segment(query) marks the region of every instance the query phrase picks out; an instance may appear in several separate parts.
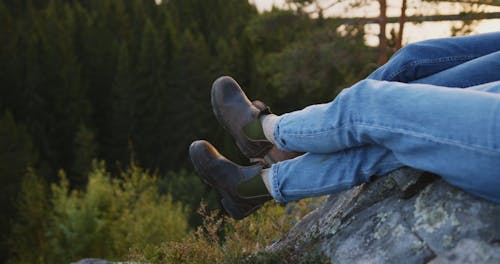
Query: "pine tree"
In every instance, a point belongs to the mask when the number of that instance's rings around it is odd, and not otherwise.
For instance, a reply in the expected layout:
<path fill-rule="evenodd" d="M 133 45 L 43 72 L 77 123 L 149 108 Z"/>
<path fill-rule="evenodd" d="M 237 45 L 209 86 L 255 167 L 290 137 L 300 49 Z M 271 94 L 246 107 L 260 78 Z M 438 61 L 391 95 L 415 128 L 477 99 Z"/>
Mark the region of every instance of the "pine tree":
<path fill-rule="evenodd" d="M 13 100 L 11 94 L 15 84 L 12 79 L 17 69 L 14 54 L 16 54 L 16 48 L 17 34 L 15 34 L 15 30 L 16 22 L 12 16 L 11 18 L 10 12 L 2 1 L 0 1 L 0 83 L 3 85 L 0 85 L 0 107 L 4 107 L 9 101 Z M 6 110 L 0 108 L 0 111 Z"/>
<path fill-rule="evenodd" d="M 0 220 L 0 234 L 3 234 L 0 238 L 0 259 L 5 259 L 6 255 L 4 244 L 5 236 L 10 229 L 10 222 L 17 218 L 15 214 L 15 202 L 21 189 L 21 182 L 28 166 L 33 165 L 36 161 L 37 155 L 31 142 L 31 138 L 24 126 L 17 124 L 11 114 L 7 111 L 0 119 L 0 210 L 2 213 Z"/>
<path fill-rule="evenodd" d="M 37 176 L 33 169 L 28 169 L 25 177 L 23 178 L 22 185 L 17 203 L 18 220 L 13 224 L 8 241 L 8 246 L 10 255 L 8 263 L 49 263 L 45 257 L 50 249 L 49 246 L 49 238 L 47 235 L 47 231 L 50 224 L 50 209 L 48 200 L 49 198 L 46 185 L 44 181 L 41 177 Z"/>
<path fill-rule="evenodd" d="M 162 91 L 164 87 L 161 81 L 162 50 L 160 46 L 160 42 L 159 35 L 152 21 L 148 20 L 144 27 L 142 38 L 141 47 L 139 51 L 135 70 L 136 74 L 136 81 L 134 87 L 135 102 L 134 125 L 132 128 L 132 141 L 139 160 L 143 161 L 145 167 L 158 167 L 155 161 L 157 157 L 158 149 L 157 141 L 160 137 L 158 129 L 159 123 L 162 122 L 161 109 L 163 104 Z"/>
<path fill-rule="evenodd" d="M 128 48 L 125 42 L 121 44 L 116 73 L 113 84 L 111 88 L 110 99 L 110 110 L 106 114 L 107 118 L 106 125 L 107 125 L 105 133 L 103 133 L 103 144 L 102 153 L 106 159 L 112 162 L 119 161 L 127 163 L 131 162 L 128 160 L 129 154 L 129 143 L 132 133 L 132 129 L 135 125 L 135 117 L 136 99 L 134 91 L 134 72 L 132 68 L 132 64 Z"/>
<path fill-rule="evenodd" d="M 74 175 L 72 178 L 74 186 L 83 186 L 86 182 L 86 178 L 91 167 L 93 159 L 97 158 L 97 147 L 95 141 L 95 136 L 92 130 L 91 130 L 82 123 L 79 127 L 74 139 L 75 151 L 72 168 L 72 174 Z"/>

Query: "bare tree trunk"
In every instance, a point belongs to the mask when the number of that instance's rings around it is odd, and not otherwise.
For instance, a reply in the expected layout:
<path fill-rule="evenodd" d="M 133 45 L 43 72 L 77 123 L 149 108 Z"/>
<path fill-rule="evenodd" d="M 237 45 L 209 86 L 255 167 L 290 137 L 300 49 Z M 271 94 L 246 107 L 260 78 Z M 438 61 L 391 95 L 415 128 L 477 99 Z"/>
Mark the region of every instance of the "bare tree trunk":
<path fill-rule="evenodd" d="M 395 47 L 395 49 L 396 51 L 400 49 L 402 46 L 403 35 L 405 22 L 406 22 L 406 14 L 407 4 L 407 0 L 402 0 L 401 13 L 401 14 L 399 18 L 399 28 L 397 40 Z"/>
<path fill-rule="evenodd" d="M 387 52 L 388 46 L 386 34 L 387 16 L 386 12 L 387 10 L 387 4 L 386 0 L 378 0 L 380 8 L 379 23 L 380 32 L 379 35 L 379 50 L 378 65 L 380 65 L 384 64 L 387 60 Z"/>

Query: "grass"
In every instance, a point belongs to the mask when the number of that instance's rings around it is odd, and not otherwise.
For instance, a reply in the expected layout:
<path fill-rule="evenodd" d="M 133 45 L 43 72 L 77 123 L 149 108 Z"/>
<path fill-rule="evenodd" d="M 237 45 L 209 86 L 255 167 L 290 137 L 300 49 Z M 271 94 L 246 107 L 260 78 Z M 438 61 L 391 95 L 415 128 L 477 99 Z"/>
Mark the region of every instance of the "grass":
<path fill-rule="evenodd" d="M 318 205 L 322 198 L 315 198 L 287 204 L 286 206 L 269 202 L 257 212 L 240 221 L 235 220 L 223 215 L 218 211 L 208 211 L 206 204 L 202 202 L 198 211 L 204 222 L 180 241 L 168 242 L 158 245 L 153 245 L 140 249 L 131 249 L 128 259 L 141 262 L 160 263 L 274 263 L 282 261 L 287 252 L 282 252 L 270 254 L 263 252 L 265 247 L 277 241 L 297 223 L 304 215 L 308 213 Z"/>

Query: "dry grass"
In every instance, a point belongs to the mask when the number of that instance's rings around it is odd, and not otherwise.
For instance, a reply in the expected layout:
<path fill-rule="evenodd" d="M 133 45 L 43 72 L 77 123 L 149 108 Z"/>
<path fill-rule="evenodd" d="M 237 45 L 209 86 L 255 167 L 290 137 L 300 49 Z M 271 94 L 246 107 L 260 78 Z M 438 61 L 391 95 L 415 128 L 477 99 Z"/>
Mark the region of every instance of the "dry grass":
<path fill-rule="evenodd" d="M 248 261 L 248 257 L 263 250 L 267 246 L 280 238 L 301 218 L 317 206 L 323 198 L 316 198 L 288 204 L 286 207 L 269 202 L 258 211 L 245 219 L 238 221 L 222 215 L 217 211 L 208 211 L 206 206 L 203 202 L 197 212 L 203 217 L 203 224 L 189 234 L 182 241 L 168 242 L 161 245 L 152 245 L 143 249 L 133 249 L 127 259 L 155 263 L 240 263 Z M 280 256 L 269 256 L 270 259 Z"/>

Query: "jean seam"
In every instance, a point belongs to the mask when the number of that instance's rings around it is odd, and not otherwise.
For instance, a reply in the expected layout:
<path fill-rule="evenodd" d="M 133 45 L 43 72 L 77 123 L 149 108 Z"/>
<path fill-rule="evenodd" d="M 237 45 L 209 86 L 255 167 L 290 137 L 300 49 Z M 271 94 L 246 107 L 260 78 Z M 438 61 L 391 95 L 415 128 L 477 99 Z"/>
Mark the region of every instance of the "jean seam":
<path fill-rule="evenodd" d="M 332 192 L 339 191 L 337 190 L 340 188 L 349 188 L 354 185 L 356 184 L 351 181 L 342 181 L 344 182 L 339 182 L 331 185 L 323 186 L 320 188 L 315 187 L 311 190 L 304 190 L 306 189 L 298 190 L 286 190 L 285 193 L 288 194 L 284 196 L 297 195 L 308 195 L 327 192 L 325 191 Z M 335 188 L 333 189 L 335 190 L 331 191 L 331 188 Z"/>
<path fill-rule="evenodd" d="M 448 85 L 464 88 L 480 85 L 487 83 L 489 82 L 485 81 L 482 81 L 468 82 L 462 81 L 460 86 L 455 83 L 452 83 Z"/>
<path fill-rule="evenodd" d="M 442 58 L 425 59 L 415 60 L 401 66 L 400 70 L 395 72 L 392 74 L 388 76 L 387 80 L 390 81 L 394 81 L 395 77 L 397 76 L 411 68 L 416 66 L 419 65 L 428 65 L 441 63 L 445 62 L 464 61 L 472 60 L 472 59 L 480 57 L 481 56 L 475 55 L 463 55 L 463 56 L 441 57 Z"/>
<path fill-rule="evenodd" d="M 277 176 L 278 174 L 278 164 L 273 164 L 271 168 L 270 179 L 271 177 L 271 185 L 272 185 L 271 189 L 271 194 L 276 201 L 279 202 L 284 202 L 286 201 L 283 196 L 280 190 L 280 189 Z"/>
<path fill-rule="evenodd" d="M 431 141 L 437 143 L 445 145 L 451 145 L 459 147 L 465 149 L 490 152 L 498 154 L 500 150 L 484 146 L 472 144 L 463 144 L 459 141 L 448 138 L 442 137 L 436 137 L 428 134 L 422 133 L 414 132 L 410 130 L 402 129 L 397 129 L 389 127 L 379 126 L 371 124 L 358 124 L 362 126 L 389 131 L 396 133 L 408 135 L 415 137 Z"/>
<path fill-rule="evenodd" d="M 410 130 L 403 129 L 370 124 L 371 123 L 360 123 L 356 122 L 354 123 L 341 125 L 320 131 L 312 131 L 307 134 L 303 133 L 287 133 L 286 132 L 287 136 L 300 137 L 315 137 L 321 134 L 326 134 L 331 133 L 336 130 L 357 126 L 362 126 L 377 129 L 388 131 L 395 133 L 403 134 L 419 138 L 446 145 L 453 145 L 465 149 L 478 151 L 483 150 L 487 152 L 498 154 L 500 150 L 492 148 L 479 145 L 471 144 L 462 144 L 458 141 L 447 138 L 439 137 L 435 137 L 428 134 L 422 133 L 417 133 Z"/>

